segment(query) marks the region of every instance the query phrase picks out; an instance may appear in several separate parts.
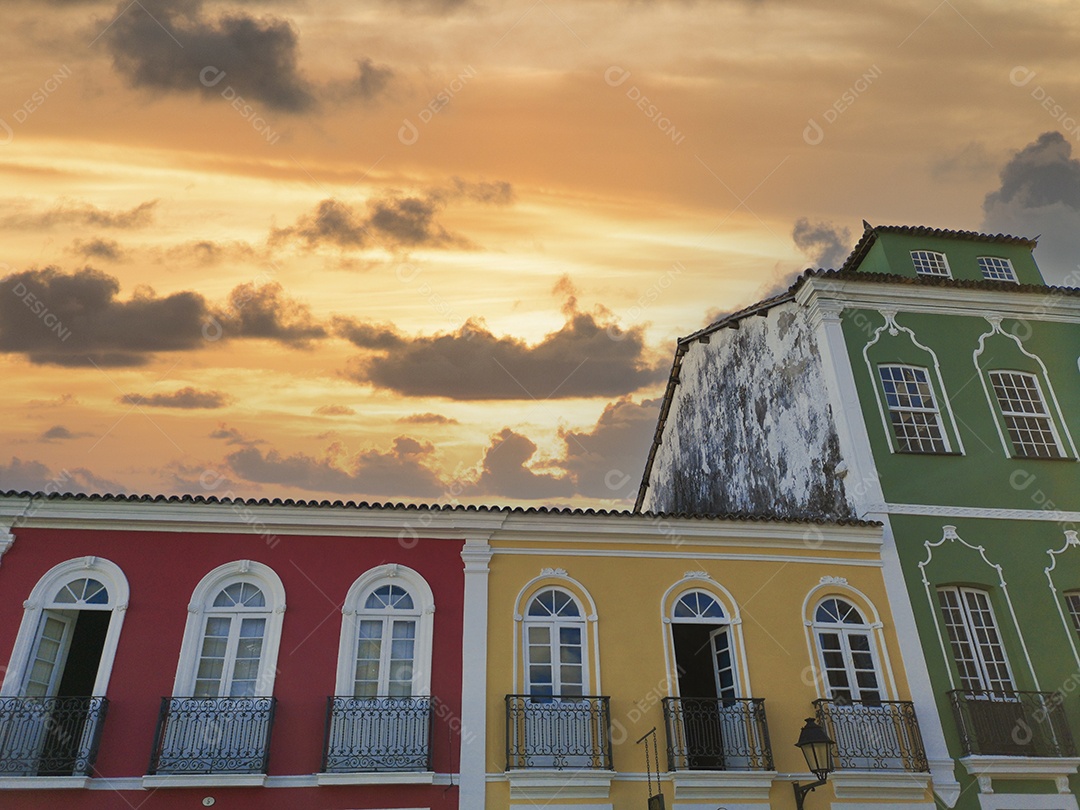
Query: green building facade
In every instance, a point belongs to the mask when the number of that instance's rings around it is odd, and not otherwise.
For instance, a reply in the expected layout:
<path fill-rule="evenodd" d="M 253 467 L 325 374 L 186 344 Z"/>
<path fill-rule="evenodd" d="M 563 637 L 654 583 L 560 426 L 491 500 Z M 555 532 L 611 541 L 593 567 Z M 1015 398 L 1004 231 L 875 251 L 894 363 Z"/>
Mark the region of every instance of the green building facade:
<path fill-rule="evenodd" d="M 1033 257 L 1034 240 L 918 227 L 866 227 L 861 239 L 840 270 L 806 272 L 790 289 L 680 340 L 638 501 L 641 510 L 679 512 L 774 510 L 787 516 L 871 518 L 883 522 L 885 571 L 937 801 L 940 805 L 975 810 L 1078 810 L 1077 740 L 1080 736 L 1080 506 L 1080 289 L 1047 287 Z M 864 804 L 906 806 L 883 773 L 870 773 Z M 820 690 L 825 699 L 836 684 L 823 683 Z M 901 743 L 885 738 L 884 749 Z"/>

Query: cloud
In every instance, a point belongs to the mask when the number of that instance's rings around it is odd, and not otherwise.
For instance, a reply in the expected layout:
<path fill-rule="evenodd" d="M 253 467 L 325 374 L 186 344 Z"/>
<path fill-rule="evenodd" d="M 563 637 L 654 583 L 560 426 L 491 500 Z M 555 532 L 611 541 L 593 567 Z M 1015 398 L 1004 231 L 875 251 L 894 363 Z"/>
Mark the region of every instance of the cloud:
<path fill-rule="evenodd" d="M 797 220 L 793 228 L 792 237 L 795 244 L 811 261 L 815 266 L 829 268 L 840 266 L 851 249 L 851 235 L 848 228 L 841 228 L 827 222 L 811 223 L 808 218 L 804 217 Z"/>
<path fill-rule="evenodd" d="M 163 254 L 171 260 L 190 261 L 202 266 L 211 266 L 227 260 L 236 261 L 246 261 L 256 258 L 256 250 L 246 242 L 237 240 L 217 242 L 210 240 L 196 240 L 172 246 L 165 250 Z"/>
<path fill-rule="evenodd" d="M 73 433 L 66 427 L 62 425 L 55 425 L 45 431 L 39 436 L 38 441 L 45 442 L 53 442 L 63 440 L 68 440 L 90 436 L 92 434 L 83 432 L 77 433 Z"/>
<path fill-rule="evenodd" d="M 159 298 L 150 288 L 139 288 L 129 301 L 116 300 L 120 285 L 116 278 L 89 267 L 71 274 L 64 274 L 55 266 L 12 273 L 0 280 L 0 352 L 23 353 L 34 363 L 68 366 L 136 366 L 145 363 L 153 352 L 195 349 L 204 342 L 203 328 L 208 316 L 208 307 L 201 295 L 193 292 L 181 292 Z"/>
<path fill-rule="evenodd" d="M 404 247 L 421 247 L 434 248 L 465 247 L 470 244 L 462 237 L 452 235 L 434 220 L 441 203 L 431 198 L 405 197 L 368 200 L 366 212 L 361 212 L 346 203 L 333 199 L 322 200 L 311 213 L 302 215 L 292 227 L 272 230 L 270 238 L 271 245 L 285 241 L 299 242 L 309 249 L 324 245 L 334 246 L 343 249 L 361 249 L 376 246 L 393 248 Z"/>
<path fill-rule="evenodd" d="M 0 219 L 0 228 L 11 229 L 48 229 L 59 226 L 83 226 L 125 230 L 131 230 L 145 227 L 153 222 L 158 200 L 144 202 L 130 209 L 114 211 L 106 210 L 84 202 L 63 199 L 52 208 L 44 211 L 27 210 L 27 206 L 14 206 L 17 210 Z"/>
<path fill-rule="evenodd" d="M 291 228 L 272 229 L 269 239 L 271 245 L 288 241 L 297 242 L 310 249 L 324 245 L 347 249 L 363 249 L 372 247 L 397 248 L 468 248 L 474 245 L 465 237 L 448 232 L 436 219 L 437 214 L 450 203 L 462 201 L 486 205 L 505 206 L 513 203 L 515 196 L 513 186 L 505 181 L 468 181 L 454 176 L 449 183 L 412 196 L 389 195 L 367 200 L 363 209 L 333 198 L 320 201 L 312 212 L 302 215 Z"/>
<path fill-rule="evenodd" d="M 0 491 L 16 491 L 74 493 L 107 493 L 122 494 L 127 492 L 127 488 L 117 482 L 100 477 L 84 467 L 64 469 L 54 473 L 49 467 L 37 460 L 23 460 L 14 456 L 9 464 L 0 464 Z"/>
<path fill-rule="evenodd" d="M 349 457 L 338 444 L 331 445 L 323 457 L 318 458 L 302 453 L 284 456 L 274 449 L 266 453 L 254 448 L 240 450 L 228 456 L 228 461 L 236 476 L 251 482 L 282 485 L 310 491 L 334 493 L 360 499 L 376 496 L 427 497 L 442 494 L 446 489 L 433 466 L 435 450 L 433 445 L 405 436 L 397 436 L 389 451 L 368 450 Z"/>
<path fill-rule="evenodd" d="M 981 180 L 986 176 L 992 173 L 997 164 L 983 143 L 979 141 L 971 141 L 955 152 L 935 160 L 931 164 L 931 173 L 937 179 L 949 181 L 956 179 L 965 180 L 970 179 Z"/>
<path fill-rule="evenodd" d="M 1000 187 L 986 195 L 983 205 L 985 230 L 1029 237 L 1042 234 L 1036 256 L 1047 282 L 1080 286 L 1077 258 L 1080 254 L 1080 161 L 1072 157 L 1071 145 L 1059 132 L 1044 133 L 1011 157 L 1000 172 Z"/>
<path fill-rule="evenodd" d="M 223 423 L 219 423 L 219 427 L 209 434 L 209 438 L 223 440 L 229 445 L 247 447 L 252 447 L 267 443 L 263 440 L 259 439 L 250 439 L 246 437 L 236 428 L 229 428 Z"/>
<path fill-rule="evenodd" d="M 288 297 L 278 282 L 264 285 L 241 284 L 231 291 L 226 309 L 213 308 L 199 293 L 184 291 L 161 297 L 148 287 L 138 287 L 129 301 L 118 300 L 119 282 L 115 277 L 89 267 L 67 275 L 54 267 L 16 272 L 0 279 L 0 352 L 25 354 L 32 363 L 68 366 L 137 366 L 147 363 L 155 352 L 196 350 L 212 344 L 220 338 L 269 339 L 294 348 L 304 348 L 329 333 L 314 320 L 308 308 Z"/>
<path fill-rule="evenodd" d="M 185 409 L 218 409 L 224 407 L 232 401 L 231 397 L 220 391 L 201 391 L 189 386 L 170 393 L 164 393 L 144 395 L 131 393 L 122 395 L 117 401 L 124 404 L 140 406 Z"/>
<path fill-rule="evenodd" d="M 74 394 L 67 393 L 51 400 L 30 400 L 25 404 L 35 409 L 64 407 L 68 405 L 79 405 L 79 401 Z"/>
<path fill-rule="evenodd" d="M 231 291 L 228 301 L 229 309 L 224 320 L 224 329 L 233 336 L 275 340 L 295 348 L 308 348 L 312 341 L 328 336 L 325 328 L 315 322 L 308 307 L 288 297 L 280 283 L 273 282 L 258 286 L 252 282 L 239 285 Z"/>
<path fill-rule="evenodd" d="M 637 403 L 628 398 L 622 398 L 607 405 L 594 427 L 588 431 L 560 430 L 559 434 L 565 444 L 564 457 L 557 464 L 573 478 L 577 494 L 598 498 L 635 499 L 658 417 L 661 399 L 647 399 Z"/>
<path fill-rule="evenodd" d="M 392 327 L 367 325 L 341 317 L 335 321 L 338 334 L 371 353 L 353 360 L 345 373 L 354 380 L 410 396 L 437 396 L 460 400 L 537 399 L 620 396 L 661 381 L 667 366 L 648 359 L 642 326 L 622 331 L 602 316 L 572 311 L 563 326 L 533 346 L 511 336 L 497 337 L 477 321 L 470 321 L 454 333 L 412 337 L 403 336 Z"/>
<path fill-rule="evenodd" d="M 71 251 L 88 259 L 100 259 L 106 261 L 117 262 L 123 260 L 125 253 L 117 241 L 96 237 L 88 240 L 76 240 L 72 243 Z"/>
<path fill-rule="evenodd" d="M 366 103 L 373 102 L 385 94 L 396 75 L 394 70 L 385 65 L 377 65 L 369 58 L 364 58 L 356 61 L 357 71 L 355 76 L 350 80 L 337 86 L 335 94 L 339 99 L 356 99 Z"/>
<path fill-rule="evenodd" d="M 205 14 L 202 0 L 145 0 L 128 8 L 123 1 L 117 9 L 119 15 L 104 35 L 115 68 L 134 87 L 159 91 L 196 92 L 208 97 L 218 97 L 226 87 L 233 88 L 235 93 L 248 99 L 261 102 L 275 110 L 296 113 L 313 108 L 315 101 L 311 86 L 298 67 L 298 38 L 296 30 L 288 20 L 267 16 L 257 17 L 233 10 L 213 20 Z"/>
<path fill-rule="evenodd" d="M 530 500 L 571 497 L 574 493 L 574 483 L 570 477 L 535 473 L 525 465 L 536 455 L 537 445 L 525 436 L 505 427 L 501 432 L 491 437 L 491 443 L 484 453 L 479 477 L 462 488 L 462 494 L 493 495 Z"/>
<path fill-rule="evenodd" d="M 330 404 L 317 407 L 313 410 L 313 414 L 327 416 L 348 416 L 355 415 L 356 411 L 352 408 L 348 406 L 336 404 Z"/>
<path fill-rule="evenodd" d="M 427 412 L 429 413 L 416 413 L 397 419 L 397 423 L 410 424 L 459 425 L 458 420 L 440 414 Z"/>

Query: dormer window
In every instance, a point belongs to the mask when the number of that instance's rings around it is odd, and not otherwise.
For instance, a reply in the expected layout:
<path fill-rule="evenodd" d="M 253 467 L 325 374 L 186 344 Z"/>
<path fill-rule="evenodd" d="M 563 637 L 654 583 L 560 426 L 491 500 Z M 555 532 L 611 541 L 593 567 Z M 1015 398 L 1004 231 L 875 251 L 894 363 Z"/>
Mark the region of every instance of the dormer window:
<path fill-rule="evenodd" d="M 946 257 L 943 253 L 921 250 L 910 251 L 913 262 L 917 275 L 946 278 L 951 278 L 951 274 Z"/>
<path fill-rule="evenodd" d="M 978 257 L 977 261 L 983 277 L 985 280 L 1004 281 L 1018 283 L 1015 271 L 1009 259 L 996 257 Z"/>

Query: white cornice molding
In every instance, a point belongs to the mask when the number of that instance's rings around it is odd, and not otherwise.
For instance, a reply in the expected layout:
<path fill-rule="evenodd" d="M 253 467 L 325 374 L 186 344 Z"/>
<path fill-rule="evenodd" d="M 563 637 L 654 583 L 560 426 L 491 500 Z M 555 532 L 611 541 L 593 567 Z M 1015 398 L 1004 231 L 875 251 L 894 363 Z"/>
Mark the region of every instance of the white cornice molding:
<path fill-rule="evenodd" d="M 1080 296 L 1056 294 L 1049 286 L 1045 293 L 1010 290 L 969 289 L 961 287 L 892 283 L 874 280 L 823 278 L 808 278 L 795 294 L 799 305 L 827 309 L 838 303 L 845 308 L 874 309 L 894 309 L 900 312 L 914 312 L 975 317 L 996 317 L 1066 323 L 1080 323 Z"/>
<path fill-rule="evenodd" d="M 949 505 L 910 504 L 892 503 L 877 503 L 867 507 L 867 514 L 885 514 L 983 519 L 1044 521 L 1063 524 L 1080 522 L 1080 512 L 1074 511 L 972 507 Z"/>
<path fill-rule="evenodd" d="M 881 546 L 882 530 L 880 526 L 857 526 L 714 518 L 662 517 L 629 514 L 597 515 L 448 511 L 403 508 L 399 510 L 310 506 L 40 500 L 33 516 L 23 521 L 27 527 L 66 529 L 80 528 L 197 534 L 216 533 L 249 534 L 268 537 L 306 535 L 354 537 L 400 537 L 403 531 L 417 537 L 466 541 L 466 546 L 482 549 L 489 541 L 512 542 L 580 543 L 585 534 L 591 543 L 663 545 L 739 546 L 877 553 Z M 21 512 L 27 499 L 14 496 L 0 496 L 0 517 Z"/>
<path fill-rule="evenodd" d="M 15 535 L 7 528 L 0 526 L 0 561 L 5 553 L 11 549 L 15 542 Z"/>

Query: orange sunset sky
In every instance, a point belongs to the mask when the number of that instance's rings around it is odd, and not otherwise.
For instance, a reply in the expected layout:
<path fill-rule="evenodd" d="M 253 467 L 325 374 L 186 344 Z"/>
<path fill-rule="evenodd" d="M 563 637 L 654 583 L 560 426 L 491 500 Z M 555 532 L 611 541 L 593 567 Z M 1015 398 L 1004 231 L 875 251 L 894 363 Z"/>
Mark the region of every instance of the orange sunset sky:
<path fill-rule="evenodd" d="M 1048 281 L 1080 286 L 1080 5 L 1068 0 L 884 0 L 880 2 L 668 0 L 351 0 L 105 0 L 5 0 L 0 9 L 0 245 L 0 488 L 383 501 L 564 504 L 626 508 L 636 492 L 676 339 L 781 287 L 807 266 L 838 266 L 863 229 L 861 220 L 1042 236 L 1036 256 Z"/>

